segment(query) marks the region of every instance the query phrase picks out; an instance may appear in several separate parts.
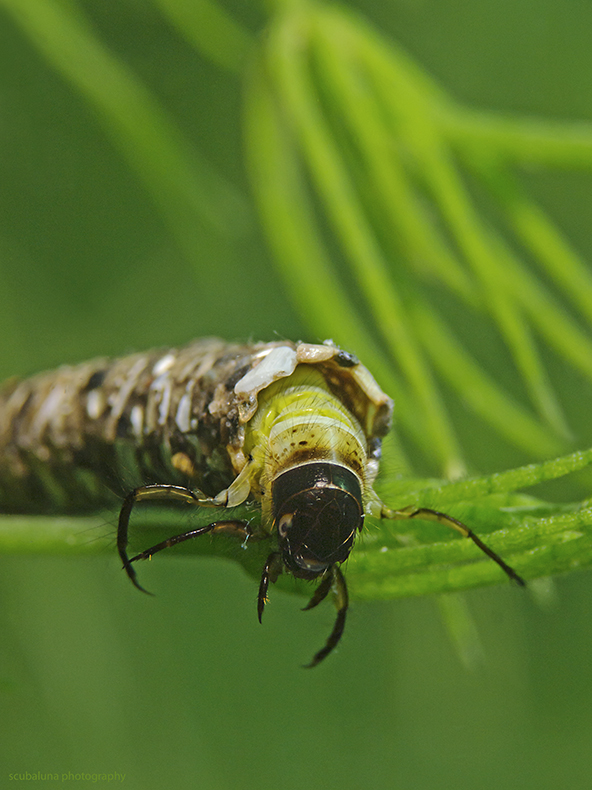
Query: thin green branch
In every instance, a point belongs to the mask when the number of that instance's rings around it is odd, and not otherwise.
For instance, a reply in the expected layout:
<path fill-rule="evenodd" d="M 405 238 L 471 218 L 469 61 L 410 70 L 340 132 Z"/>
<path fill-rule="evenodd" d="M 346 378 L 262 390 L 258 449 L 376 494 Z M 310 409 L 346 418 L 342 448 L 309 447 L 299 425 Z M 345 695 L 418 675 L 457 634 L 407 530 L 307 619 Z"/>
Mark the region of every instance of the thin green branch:
<path fill-rule="evenodd" d="M 402 300 L 391 283 L 386 262 L 356 194 L 339 152 L 314 99 L 314 88 L 308 72 L 302 44 L 308 37 L 308 23 L 303 16 L 296 14 L 283 17 L 270 32 L 267 49 L 271 73 L 278 79 L 278 89 L 293 122 L 313 177 L 342 246 L 368 302 L 372 307 L 376 323 L 388 347 L 406 375 L 422 409 L 424 430 L 432 438 L 433 450 L 449 474 L 456 476 L 463 467 L 457 441 L 429 369 L 413 336 Z"/>
<path fill-rule="evenodd" d="M 388 80 L 383 78 L 387 66 L 382 56 L 378 65 L 376 53 L 369 51 L 367 66 L 377 77 L 376 85 L 384 105 L 391 113 L 393 125 L 398 128 L 408 150 L 413 153 L 421 177 L 431 191 L 459 247 L 482 285 L 484 296 L 503 334 L 529 389 L 533 401 L 543 417 L 562 435 L 569 435 L 561 408 L 549 381 L 526 322 L 516 304 L 513 294 L 508 292 L 503 270 L 503 262 L 496 256 L 487 231 L 479 217 L 443 144 L 424 97 L 406 81 L 402 82 L 393 61 Z"/>
<path fill-rule="evenodd" d="M 569 241 L 553 223 L 549 216 L 531 199 L 510 171 L 497 160 L 492 161 L 489 154 L 485 152 L 480 156 L 468 157 L 469 163 L 495 196 L 505 214 L 508 224 L 514 231 L 517 237 L 532 255 L 535 262 L 541 264 L 552 279 L 574 305 L 578 307 L 588 322 L 592 324 L 592 275 L 588 265 L 573 248 Z"/>
<path fill-rule="evenodd" d="M 384 388 L 396 398 L 398 411 L 410 426 L 418 425 L 414 407 L 404 384 L 396 375 L 388 361 L 383 358 L 339 279 L 326 248 L 314 216 L 296 155 L 264 74 L 262 64 L 252 68 L 248 85 L 245 111 L 247 155 L 256 195 L 269 238 L 276 255 L 275 260 L 279 270 L 288 285 L 290 294 L 314 336 L 321 339 L 331 337 L 347 348 L 355 349 L 370 367 Z M 399 447 L 398 461 L 405 466 L 402 451 Z M 421 443 L 426 441 L 420 431 L 415 438 Z"/>
<path fill-rule="evenodd" d="M 435 367 L 465 402 L 500 434 L 506 437 L 511 444 L 522 448 L 530 455 L 541 458 L 560 453 L 562 444 L 546 425 L 540 423 L 499 387 L 497 383 L 478 364 L 455 338 L 433 308 L 427 308 L 418 302 L 414 304 L 412 315 L 416 329 Z"/>
<path fill-rule="evenodd" d="M 141 80 L 101 42 L 79 12 L 53 0 L 0 0 L 0 2 L 44 55 L 49 63 L 75 88 L 94 110 L 107 135 L 143 181 L 179 244 L 191 260 L 196 257 L 201 245 L 200 223 L 205 222 L 221 233 L 242 232 L 248 222 L 249 210 L 245 200 L 233 186 L 204 159 L 186 139 Z"/>
<path fill-rule="evenodd" d="M 508 290 L 512 293 L 515 299 L 521 303 L 531 322 L 545 339 L 550 347 L 556 349 L 562 358 L 568 361 L 582 372 L 588 379 L 592 380 L 592 340 L 558 302 L 538 278 L 532 275 L 498 235 L 490 231 L 491 243 L 499 258 L 503 263 L 500 273 L 506 280 Z"/>
<path fill-rule="evenodd" d="M 253 41 L 249 33 L 230 17 L 221 5 L 211 0 L 154 0 L 163 13 L 187 40 L 200 52 L 218 66 L 234 74 L 241 74 Z"/>
<path fill-rule="evenodd" d="M 464 521 L 523 576 L 531 578 L 592 565 L 592 500 L 569 505 L 557 505 L 510 493 L 518 488 L 561 476 L 592 464 L 592 449 L 540 464 L 534 464 L 489 476 L 416 491 L 415 497 L 408 496 L 404 504 L 444 506 Z M 406 522 L 382 522 L 381 526 L 369 524 L 362 534 L 347 564 L 347 578 L 353 597 L 370 600 L 461 590 L 481 585 L 498 583 L 505 578 L 499 567 L 488 559 L 471 541 L 454 536 L 438 525 Z M 110 552 L 116 557 L 114 542 L 116 516 L 81 519 L 17 516 L 1 516 L 0 521 L 0 552 L 16 554 L 92 554 Z M 133 517 L 131 534 L 134 545 L 153 545 L 165 537 L 208 522 L 212 516 L 206 509 L 171 510 L 145 507 Z M 246 547 L 231 538 L 203 537 L 181 544 L 158 557 L 193 554 L 229 557 L 239 562 L 251 574 L 257 577 L 269 549 L 266 541 L 250 541 Z M 228 517 L 255 520 L 257 512 L 243 506 L 227 512 Z"/>
<path fill-rule="evenodd" d="M 592 448 L 540 463 L 531 464 L 490 475 L 472 478 L 422 490 L 408 491 L 405 495 L 409 502 L 415 502 L 428 507 L 437 502 L 441 505 L 484 497 L 496 493 L 514 491 L 566 475 L 585 468 L 592 464 Z M 398 507 L 409 503 L 401 502 Z"/>
<path fill-rule="evenodd" d="M 562 122 L 548 119 L 504 117 L 498 114 L 468 109 L 452 103 L 435 106 L 440 127 L 459 155 L 468 150 L 487 150 L 505 159 L 508 163 L 531 166 L 536 165 L 541 168 L 592 169 L 592 123 L 582 121 Z"/>
<path fill-rule="evenodd" d="M 349 26 L 334 22 L 330 29 L 325 25 L 315 24 L 313 31 L 318 39 L 318 50 L 320 58 L 320 72 L 333 101 L 338 105 L 339 119 L 347 122 L 371 183 L 369 187 L 374 201 L 378 204 L 390 223 L 389 231 L 395 237 L 400 248 L 402 261 L 421 270 L 429 270 L 468 303 L 477 302 L 477 295 L 475 286 L 436 226 L 408 176 L 393 142 L 392 131 L 385 124 L 371 90 L 362 73 L 361 65 L 354 56 L 357 34 L 353 34 Z"/>

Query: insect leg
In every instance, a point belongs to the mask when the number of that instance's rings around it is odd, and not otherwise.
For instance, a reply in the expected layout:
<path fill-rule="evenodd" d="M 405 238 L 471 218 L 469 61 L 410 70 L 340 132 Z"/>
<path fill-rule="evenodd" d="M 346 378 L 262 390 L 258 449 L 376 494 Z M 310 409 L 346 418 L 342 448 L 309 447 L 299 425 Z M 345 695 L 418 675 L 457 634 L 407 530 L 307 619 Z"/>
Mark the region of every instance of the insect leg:
<path fill-rule="evenodd" d="M 272 552 L 268 557 L 262 572 L 258 594 L 258 602 L 257 609 L 259 622 L 262 623 L 262 615 L 266 604 L 268 600 L 267 594 L 269 583 L 276 581 L 282 568 L 281 555 L 277 552 Z"/>
<path fill-rule="evenodd" d="M 337 645 L 342 635 L 344 630 L 348 605 L 348 595 L 346 583 L 339 567 L 335 565 L 330 568 L 330 572 L 321 583 L 312 598 L 310 604 L 306 607 L 307 609 L 317 605 L 328 592 L 323 592 L 327 577 L 330 581 L 328 586 L 332 590 L 337 611 L 337 617 L 332 631 L 324 647 L 316 653 L 310 663 L 304 666 L 307 668 L 313 668 L 323 660 Z M 323 588 L 318 601 L 316 595 Z"/>
<path fill-rule="evenodd" d="M 524 579 L 515 572 L 510 566 L 506 564 L 502 558 L 491 549 L 470 529 L 460 521 L 446 514 L 427 508 L 416 508 L 411 506 L 400 510 L 394 510 L 384 507 L 382 508 L 381 517 L 394 520 L 401 519 L 410 519 L 417 518 L 436 522 L 454 529 L 459 532 L 464 536 L 471 539 L 482 551 L 499 565 L 509 578 L 513 580 L 521 586 L 526 586 Z"/>
<path fill-rule="evenodd" d="M 129 562 L 132 563 L 138 560 L 149 559 L 156 553 L 165 549 L 207 533 L 222 533 L 235 535 L 244 538 L 250 537 L 250 532 L 246 521 L 218 521 L 194 530 L 190 530 L 171 537 L 162 542 L 143 551 L 130 559 Z"/>
<path fill-rule="evenodd" d="M 125 570 L 129 578 L 138 589 L 147 592 L 138 582 L 136 573 L 131 564 L 134 560 L 146 558 L 167 547 L 202 534 L 213 531 L 219 526 L 233 524 L 244 524 L 244 522 L 219 522 L 175 536 L 131 559 L 127 556 L 128 530 L 131 513 L 136 502 L 149 499 L 172 499 L 192 503 L 198 506 L 217 506 L 212 499 L 204 496 L 200 496 L 201 492 L 197 492 L 183 486 L 155 484 L 143 486 L 132 490 L 125 498 L 119 516 L 117 538 L 117 548 Z"/>
<path fill-rule="evenodd" d="M 320 584 L 319 584 L 309 602 L 302 610 L 305 611 L 309 610 L 315 607 L 325 599 L 331 588 L 333 581 L 333 577 L 331 572 L 328 572 L 323 578 Z"/>

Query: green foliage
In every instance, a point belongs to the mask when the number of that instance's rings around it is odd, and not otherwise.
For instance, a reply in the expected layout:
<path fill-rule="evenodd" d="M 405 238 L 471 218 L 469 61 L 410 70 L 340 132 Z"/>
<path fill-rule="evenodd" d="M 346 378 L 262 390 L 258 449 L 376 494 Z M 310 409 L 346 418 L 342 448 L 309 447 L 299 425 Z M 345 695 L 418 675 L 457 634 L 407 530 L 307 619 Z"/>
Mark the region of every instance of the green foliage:
<path fill-rule="evenodd" d="M 472 198 L 464 166 L 480 179 L 479 188 L 499 204 L 518 240 L 555 281 L 588 322 L 592 281 L 589 271 L 543 212 L 522 192 L 509 169 L 531 159 L 523 151 L 536 147 L 540 166 L 547 150 L 555 165 L 559 138 L 567 148 L 592 146 L 592 129 L 550 126 L 506 122 L 507 138 L 492 119 L 499 135 L 481 133 L 488 123 L 459 106 L 392 42 L 385 41 L 360 19 L 333 7 L 296 2 L 274 20 L 253 76 L 247 110 L 247 134 L 253 178 L 270 238 L 311 329 L 359 350 L 396 398 L 401 431 L 407 431 L 453 478 L 462 470 L 461 450 L 434 374 L 434 368 L 472 409 L 515 445 L 538 457 L 556 452 L 570 433 L 533 332 L 589 377 L 592 372 L 592 345 L 586 330 L 569 316 L 501 233 L 494 229 Z M 482 361 L 472 357 L 424 286 L 435 280 L 476 313 L 488 313 L 505 342 L 532 402 L 533 415 L 499 386 Z M 342 293 L 343 274 L 332 264 L 323 232 L 332 234 L 343 268 L 348 267 L 364 300 L 357 306 Z M 324 272 L 316 303 L 310 294 L 320 268 Z M 327 227 L 321 228 L 314 211 L 315 199 L 324 211 Z M 545 147 L 542 130 L 557 145 Z"/>
<path fill-rule="evenodd" d="M 244 114 L 247 164 L 262 223 L 287 292 L 312 337 L 329 338 L 356 352 L 396 401 L 399 443 L 391 442 L 391 464 L 410 473 L 410 457 L 418 454 L 444 478 L 457 480 L 466 472 L 466 449 L 454 412 L 467 407 L 481 424 L 525 458 L 539 461 L 566 452 L 579 426 L 572 425 L 548 362 L 553 354 L 571 374 L 592 381 L 592 279 L 579 254 L 521 182 L 520 167 L 589 169 L 592 163 L 592 128 L 584 124 L 523 120 L 478 112 L 459 105 L 392 41 L 343 8 L 312 2 L 275 3 L 266 32 L 257 42 L 211 0 L 158 0 L 156 6 L 190 45 L 214 65 L 245 80 Z M 186 137 L 140 76 L 103 42 L 77 5 L 53 0 L 0 0 L 1 4 L 49 62 L 93 110 L 109 138 L 145 186 L 161 216 L 190 263 L 198 260 L 204 225 L 224 234 L 237 233 L 254 222 L 248 199 Z M 510 493 L 588 464 L 586 452 L 488 477 L 426 487 L 409 476 L 388 505 L 421 504 L 447 510 L 487 538 L 492 547 L 528 579 L 591 564 L 588 501 L 565 507 Z M 467 541 L 442 538 L 441 528 L 402 523 L 370 527 L 347 567 L 353 596 L 370 599 L 456 590 L 501 580 L 503 574 Z M 8 551 L 93 551 L 99 546 L 82 544 L 80 521 L 5 518 L 0 533 L 0 547 Z M 502 385 L 496 361 L 467 341 L 474 321 L 498 337 L 511 372 Z M 203 274 L 196 264 L 196 284 Z"/>
<path fill-rule="evenodd" d="M 544 463 L 534 464 L 493 475 L 444 484 L 433 481 L 429 486 L 410 490 L 418 481 L 408 478 L 393 505 L 403 507 L 410 502 L 419 506 L 438 507 L 471 525 L 481 535 L 487 534 L 487 544 L 507 560 L 521 576 L 530 579 L 592 565 L 592 499 L 571 505 L 552 504 L 514 491 L 583 469 L 592 463 L 592 449 Z M 374 600 L 454 591 L 505 581 L 504 573 L 469 541 L 459 537 L 442 541 L 443 527 L 418 520 L 369 525 L 348 563 L 348 581 L 353 599 Z M 2 553 L 89 554 L 114 550 L 108 524 L 104 519 L 6 516 L 0 519 L 0 545 Z M 212 521 L 211 512 L 168 511 L 153 507 L 139 509 L 134 518 L 135 540 L 152 546 L 184 528 L 189 517 L 192 529 Z M 202 537 L 195 541 L 182 543 L 168 553 L 232 557 L 257 579 L 269 550 L 267 546 L 252 542 L 245 547 L 225 537 Z M 225 510 L 225 517 L 254 521 L 258 515 L 251 509 L 241 507 Z M 294 590 L 293 579 L 279 585 Z M 306 592 L 306 585 L 300 584 L 297 588 Z"/>

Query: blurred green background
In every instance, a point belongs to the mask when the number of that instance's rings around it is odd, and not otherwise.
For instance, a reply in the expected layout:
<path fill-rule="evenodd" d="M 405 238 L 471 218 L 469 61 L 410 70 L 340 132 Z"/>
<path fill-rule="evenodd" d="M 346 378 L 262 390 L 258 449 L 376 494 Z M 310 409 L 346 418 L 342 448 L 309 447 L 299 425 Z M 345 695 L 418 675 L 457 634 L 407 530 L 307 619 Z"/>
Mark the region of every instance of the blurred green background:
<path fill-rule="evenodd" d="M 155 599 L 139 595 L 124 578 L 114 554 L 97 558 L 3 558 L 0 567 L 0 761 L 3 786 L 11 773 L 120 772 L 127 787 L 302 788 L 313 784 L 338 788 L 589 788 L 592 775 L 592 680 L 588 663 L 592 642 L 592 586 L 588 572 L 560 578 L 544 609 L 510 586 L 476 591 L 467 596 L 484 651 L 474 670 L 465 670 L 451 645 L 434 599 L 353 605 L 344 641 L 335 655 L 312 673 L 299 668 L 324 641 L 334 616 L 329 606 L 301 615 L 302 600 L 275 590 L 262 627 L 255 620 L 256 585 L 235 565 L 220 560 L 164 557 L 147 569 Z M 242 154 L 240 80 L 204 59 L 166 23 L 155 5 L 139 0 L 79 2 L 98 37 L 148 85 L 188 138 L 233 186 L 228 204 L 237 221 L 198 226 L 198 253 L 190 265 L 144 187 L 107 138 L 95 114 L 50 66 L 0 4 L 0 371 L 3 379 L 90 357 L 183 343 L 203 335 L 256 339 L 303 338 L 307 334 L 273 266 L 250 194 Z M 385 0 L 354 4 L 382 31 L 398 40 L 461 101 L 477 108 L 592 121 L 592 6 L 579 2 Z M 531 175 L 531 188 L 586 257 L 590 258 L 591 179 L 582 175 Z M 482 432 L 463 432 L 469 460 L 484 472 L 523 460 L 497 446 L 489 460 Z M 571 419 L 578 446 L 586 446 L 592 431 L 584 384 L 569 378 L 558 383 L 576 402 Z M 224 8 L 255 35 L 263 29 L 268 13 L 262 5 L 225 1 Z"/>

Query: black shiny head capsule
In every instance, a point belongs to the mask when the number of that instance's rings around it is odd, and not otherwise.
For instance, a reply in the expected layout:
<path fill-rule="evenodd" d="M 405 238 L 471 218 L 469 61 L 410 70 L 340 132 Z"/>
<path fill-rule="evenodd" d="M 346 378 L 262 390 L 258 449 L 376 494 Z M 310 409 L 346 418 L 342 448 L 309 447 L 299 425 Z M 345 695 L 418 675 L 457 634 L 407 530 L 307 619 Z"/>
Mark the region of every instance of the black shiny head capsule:
<path fill-rule="evenodd" d="M 273 482 L 272 497 L 272 512 L 282 558 L 287 569 L 295 576 L 306 579 L 315 579 L 336 563 L 341 563 L 348 557 L 354 543 L 356 532 L 362 528 L 364 517 L 360 482 L 356 475 L 344 466 L 328 462 L 316 462 L 297 466 L 279 475 Z"/>

